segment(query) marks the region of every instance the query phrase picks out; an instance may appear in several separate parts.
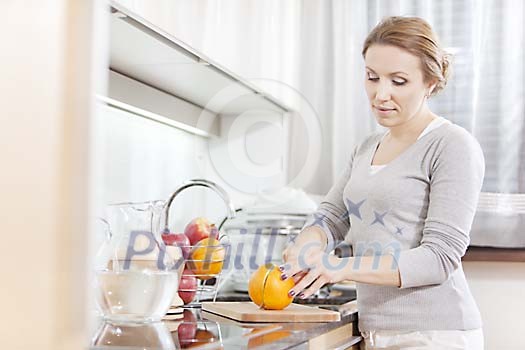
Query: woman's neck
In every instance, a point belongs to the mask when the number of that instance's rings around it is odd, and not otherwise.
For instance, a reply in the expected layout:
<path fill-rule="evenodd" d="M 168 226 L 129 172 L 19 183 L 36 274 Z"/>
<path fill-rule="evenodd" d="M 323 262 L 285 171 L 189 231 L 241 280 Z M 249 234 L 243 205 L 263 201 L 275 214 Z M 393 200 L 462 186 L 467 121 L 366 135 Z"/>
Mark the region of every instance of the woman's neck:
<path fill-rule="evenodd" d="M 389 127 L 390 134 L 390 138 L 397 141 L 413 141 L 418 138 L 421 133 L 430 123 L 430 122 L 438 117 L 427 108 L 424 108 L 418 112 L 418 114 L 406 122 L 400 125 L 393 127 Z"/>

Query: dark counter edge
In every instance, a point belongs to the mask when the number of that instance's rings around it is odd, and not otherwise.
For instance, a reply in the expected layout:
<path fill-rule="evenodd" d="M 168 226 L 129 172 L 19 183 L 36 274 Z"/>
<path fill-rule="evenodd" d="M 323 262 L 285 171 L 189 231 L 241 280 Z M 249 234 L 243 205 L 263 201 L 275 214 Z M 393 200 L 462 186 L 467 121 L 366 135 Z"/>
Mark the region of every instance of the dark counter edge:
<path fill-rule="evenodd" d="M 300 349 L 303 345 L 307 345 L 309 340 L 343 326 L 353 321 L 357 330 L 358 312 L 353 312 L 340 317 L 341 321 L 321 323 L 311 328 L 306 331 L 301 331 L 284 338 L 278 340 L 267 345 L 257 347 L 257 350 L 270 350 L 293 349 Z M 353 338 L 353 343 L 347 343 L 344 345 L 349 346 L 355 344 L 362 340 L 362 337 L 349 335 Z M 205 313 L 210 313 L 207 311 L 202 311 Z"/>
<path fill-rule="evenodd" d="M 482 261 L 489 262 L 525 262 L 525 248 L 503 248 L 487 247 L 469 246 L 462 260 L 465 261 L 474 261 L 478 262 Z"/>

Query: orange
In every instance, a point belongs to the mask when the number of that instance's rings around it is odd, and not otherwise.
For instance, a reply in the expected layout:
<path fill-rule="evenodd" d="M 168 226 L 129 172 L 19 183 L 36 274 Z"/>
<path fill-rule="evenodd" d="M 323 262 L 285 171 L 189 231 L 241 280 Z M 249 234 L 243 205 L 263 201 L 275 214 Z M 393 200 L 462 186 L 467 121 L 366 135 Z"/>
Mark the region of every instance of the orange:
<path fill-rule="evenodd" d="M 197 278 L 204 280 L 212 278 L 222 270 L 225 254 L 225 249 L 216 238 L 207 238 L 198 242 L 196 246 L 192 250 L 187 261 L 188 267 L 193 271 Z"/>
<path fill-rule="evenodd" d="M 248 289 L 249 295 L 252 301 L 261 308 L 271 310 L 281 310 L 288 306 L 294 299 L 288 295 L 289 290 L 295 285 L 293 279 L 289 278 L 285 280 L 281 280 L 281 273 L 276 265 L 270 263 L 261 266 L 254 272 L 250 278 Z"/>

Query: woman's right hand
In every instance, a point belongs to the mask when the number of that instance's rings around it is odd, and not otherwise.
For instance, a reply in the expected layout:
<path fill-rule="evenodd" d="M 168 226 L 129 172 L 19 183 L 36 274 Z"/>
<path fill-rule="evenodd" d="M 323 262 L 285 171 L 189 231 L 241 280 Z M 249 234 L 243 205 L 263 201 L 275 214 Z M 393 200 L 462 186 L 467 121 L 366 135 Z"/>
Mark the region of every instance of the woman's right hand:
<path fill-rule="evenodd" d="M 284 264 L 279 267 L 282 274 L 281 278 L 289 276 L 286 275 L 292 266 L 299 266 L 299 255 L 302 249 L 294 244 L 290 244 L 283 252 L 282 256 Z M 294 275 L 290 276 L 294 281 L 295 284 L 299 283 L 300 280 L 307 274 L 307 270 L 304 269 Z"/>
<path fill-rule="evenodd" d="M 305 255 L 310 255 L 314 253 L 323 253 L 326 247 L 326 235 L 320 228 L 313 226 L 305 229 L 298 234 L 294 241 L 289 243 L 282 253 L 282 258 L 285 264 L 281 267 L 281 271 L 289 268 L 293 266 L 295 272 L 300 265 L 302 271 L 306 269 L 305 259 Z M 309 254 L 306 254 L 307 250 Z"/>
<path fill-rule="evenodd" d="M 289 292 L 290 297 L 297 295 L 301 298 L 307 298 L 316 292 L 326 284 L 333 284 L 350 278 L 349 262 L 349 258 L 340 258 L 332 254 L 326 253 L 319 242 L 314 241 L 303 245 L 298 245 L 288 248 L 285 253 L 286 262 L 281 270 L 283 273 L 281 277 L 283 279 L 290 277 L 294 278 L 295 285 Z"/>
<path fill-rule="evenodd" d="M 293 243 L 287 246 L 287 248 L 282 252 L 282 257 L 284 264 L 280 270 L 293 268 L 294 271 L 300 270 L 305 271 L 308 269 L 309 263 L 311 259 L 307 259 L 307 257 L 319 256 L 320 254 L 324 253 L 324 249 L 321 248 L 321 244 L 315 241 L 311 241 L 304 244 L 297 244 Z"/>
<path fill-rule="evenodd" d="M 325 252 L 326 244 L 326 237 L 324 233 L 320 228 L 314 227 L 309 227 L 301 232 L 296 238 L 294 242 L 290 243 L 283 251 L 282 256 L 284 264 L 279 267 L 282 273 L 282 279 L 292 277 L 296 285 L 309 273 L 311 267 L 319 264 Z"/>

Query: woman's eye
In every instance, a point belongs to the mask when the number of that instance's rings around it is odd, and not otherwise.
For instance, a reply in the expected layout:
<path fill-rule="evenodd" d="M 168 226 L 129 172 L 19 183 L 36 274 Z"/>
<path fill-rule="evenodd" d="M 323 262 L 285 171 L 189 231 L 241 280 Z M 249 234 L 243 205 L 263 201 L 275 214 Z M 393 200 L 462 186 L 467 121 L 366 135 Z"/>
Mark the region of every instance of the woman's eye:
<path fill-rule="evenodd" d="M 368 74 L 367 79 L 368 77 L 368 80 L 372 81 L 376 81 L 380 79 L 378 77 L 371 74 Z"/>
<path fill-rule="evenodd" d="M 394 80 L 392 81 L 394 85 L 399 86 L 403 85 L 407 82 L 404 80 Z"/>

